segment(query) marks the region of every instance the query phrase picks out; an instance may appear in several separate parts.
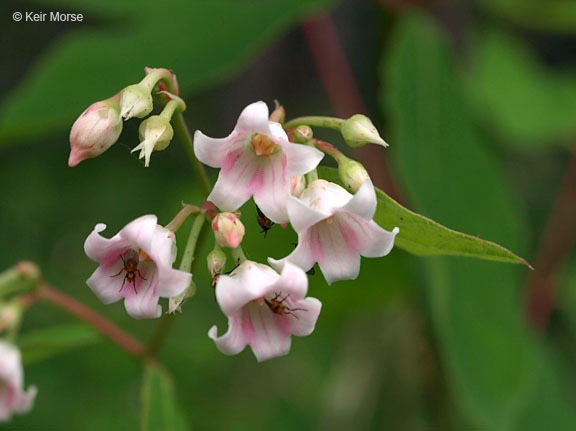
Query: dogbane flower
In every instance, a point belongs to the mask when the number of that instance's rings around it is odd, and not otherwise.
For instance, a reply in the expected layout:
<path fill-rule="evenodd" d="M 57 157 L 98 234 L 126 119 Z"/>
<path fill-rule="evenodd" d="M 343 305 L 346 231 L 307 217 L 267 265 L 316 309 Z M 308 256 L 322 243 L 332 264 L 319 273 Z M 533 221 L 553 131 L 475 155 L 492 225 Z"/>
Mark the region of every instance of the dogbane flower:
<path fill-rule="evenodd" d="M 268 109 L 265 103 L 260 101 L 249 105 L 243 110 L 232 133 L 227 138 L 217 139 L 208 137 L 196 130 L 194 140 L 194 150 L 198 159 L 205 164 L 217 168 L 221 168 L 218 179 L 208 199 L 222 210 L 230 212 L 235 211 L 253 195 L 257 205 L 268 218 L 277 223 L 286 223 L 288 219 L 286 208 L 286 198 L 290 192 L 290 177 L 305 174 L 315 168 L 323 157 L 322 153 L 313 147 L 290 143 L 286 134 L 279 123 L 268 121 Z"/>
<path fill-rule="evenodd" d="M 0 422 L 6 422 L 10 420 L 13 413 L 27 413 L 31 408 L 38 389 L 33 386 L 29 387 L 25 392 L 23 388 L 23 371 L 20 352 L 16 346 L 0 340 Z"/>
<path fill-rule="evenodd" d="M 305 298 L 308 285 L 306 274 L 298 267 L 289 263 L 285 264 L 280 275 L 269 266 L 246 260 L 229 275 L 220 275 L 216 285 L 216 297 L 221 309 L 228 318 L 228 330 L 223 336 L 217 337 L 217 326 L 212 326 L 208 336 L 214 340 L 219 350 L 224 354 L 233 355 L 242 351 L 246 345 L 250 345 L 258 361 L 262 361 L 287 354 L 290 350 L 292 334 L 300 336 L 309 335 L 314 329 L 321 307 L 320 301 L 312 297 Z"/>
<path fill-rule="evenodd" d="M 106 228 L 106 224 L 98 223 L 85 242 L 84 247 L 87 257 L 101 264 L 86 282 L 103 303 L 113 303 L 123 298 L 127 312 L 134 318 L 155 318 L 161 315 L 161 307 L 158 303 L 160 297 L 170 298 L 179 295 L 190 285 L 192 275 L 183 271 L 173 269 L 172 265 L 176 257 L 176 244 L 173 232 L 157 224 L 157 217 L 153 215 L 145 215 L 131 222 L 110 240 L 99 235 Z"/>
<path fill-rule="evenodd" d="M 324 180 L 318 180 L 311 183 L 299 198 L 290 196 L 286 202 L 291 224 L 298 234 L 298 245 L 291 254 L 280 260 L 268 259 L 275 268 L 282 268 L 288 261 L 307 271 L 317 262 L 328 284 L 339 280 L 354 279 L 358 276 L 360 267 L 360 256 L 371 257 L 379 257 L 387 255 L 392 249 L 395 237 L 399 230 L 396 226 L 391 233 L 377 225 L 373 220 L 377 203 L 374 189 L 370 180 L 366 180 L 354 196 L 338 185 Z"/>

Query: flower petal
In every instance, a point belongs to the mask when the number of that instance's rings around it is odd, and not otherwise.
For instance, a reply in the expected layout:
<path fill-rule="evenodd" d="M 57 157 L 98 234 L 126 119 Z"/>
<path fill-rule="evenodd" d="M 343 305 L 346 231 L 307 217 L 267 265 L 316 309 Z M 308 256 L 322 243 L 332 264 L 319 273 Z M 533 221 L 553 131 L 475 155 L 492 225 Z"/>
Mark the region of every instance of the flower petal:
<path fill-rule="evenodd" d="M 300 268 L 305 272 L 310 270 L 314 265 L 315 262 L 324 255 L 324 251 L 315 231 L 312 228 L 299 235 L 298 245 L 289 255 L 282 259 L 277 260 L 272 258 L 268 258 L 268 262 L 277 270 L 283 270 L 286 262 L 290 262 Z"/>
<path fill-rule="evenodd" d="M 348 244 L 340 228 L 340 216 L 342 215 L 337 213 L 332 223 L 324 222 L 318 224 L 313 228 L 314 232 L 314 241 L 311 243 L 318 249 L 314 253 L 319 266 L 326 280 L 329 285 L 336 281 L 343 280 L 351 280 L 357 278 L 360 268 L 360 256 L 356 250 Z"/>
<path fill-rule="evenodd" d="M 177 254 L 175 236 L 174 232 L 159 225 L 155 225 L 154 228 L 152 238 L 148 247 L 141 246 L 148 255 L 156 264 L 160 268 L 171 268 Z"/>
<path fill-rule="evenodd" d="M 301 336 L 306 336 L 312 333 L 321 310 L 322 303 L 316 298 L 309 297 L 292 303 L 291 306 L 297 318 L 291 315 L 286 315 L 280 326 L 286 325 L 284 330 L 294 335 Z"/>
<path fill-rule="evenodd" d="M 199 161 L 209 166 L 216 168 L 222 167 L 227 154 L 236 149 L 245 145 L 247 137 L 246 133 L 239 131 L 233 131 L 230 135 L 225 138 L 212 138 L 205 135 L 199 130 L 194 133 L 194 152 Z"/>
<path fill-rule="evenodd" d="M 288 143 L 283 146 L 284 155 L 285 153 L 287 160 L 287 170 L 289 176 L 303 175 L 315 169 L 323 158 L 324 154 L 315 148 L 305 145 L 292 143 Z"/>
<path fill-rule="evenodd" d="M 282 153 L 281 157 L 277 157 L 268 161 L 267 165 L 262 167 L 262 178 L 260 182 L 252 184 L 254 199 L 257 205 L 266 216 L 275 223 L 282 224 L 289 221 L 286 205 L 286 200 L 290 193 L 290 178 L 287 174 L 286 169 L 286 158 Z"/>
<path fill-rule="evenodd" d="M 223 312 L 229 317 L 246 304 L 255 299 L 260 298 L 268 293 L 268 287 L 274 284 L 280 277 L 273 269 L 265 265 L 250 261 L 245 261 L 233 271 L 231 275 L 221 275 L 216 286 L 216 298 Z"/>
<path fill-rule="evenodd" d="M 372 183 L 370 179 L 367 179 L 349 202 L 341 208 L 342 211 L 346 211 L 357 215 L 367 220 L 371 220 L 374 216 L 376 210 L 377 204 L 376 194 Z"/>
<path fill-rule="evenodd" d="M 283 266 L 282 271 L 278 280 L 270 286 L 267 293 L 276 292 L 280 292 L 289 293 L 294 299 L 299 300 L 304 298 L 308 289 L 308 280 L 304 271 L 296 265 L 290 262 L 286 262 Z"/>
<path fill-rule="evenodd" d="M 118 234 L 119 236 L 128 242 L 141 248 L 148 252 L 152 249 L 152 244 L 156 233 L 157 219 L 156 215 L 145 215 L 134 220 L 125 226 Z"/>
<path fill-rule="evenodd" d="M 109 259 L 114 255 L 114 260 L 121 254 L 117 251 L 129 247 L 129 243 L 117 235 L 110 239 L 102 237 L 99 233 L 106 229 L 106 225 L 100 222 L 89 235 L 86 240 L 84 245 L 84 249 L 87 256 L 94 261 L 98 262 L 102 262 Z"/>
<path fill-rule="evenodd" d="M 392 249 L 394 245 L 394 240 L 400 229 L 396 227 L 390 232 L 382 228 L 373 221 L 367 221 L 362 218 L 352 214 L 341 214 L 339 226 L 341 233 L 350 247 L 358 251 L 362 256 L 369 257 L 382 257 L 388 254 Z"/>
<path fill-rule="evenodd" d="M 108 304 L 113 303 L 119 300 L 124 296 L 120 290 L 121 285 L 124 278 L 122 271 L 123 266 L 122 261 L 118 259 L 119 264 L 111 266 L 100 265 L 86 282 L 91 289 L 104 304 Z"/>
<path fill-rule="evenodd" d="M 207 200 L 212 202 L 220 209 L 224 211 L 235 211 L 247 201 L 252 194 L 252 189 L 253 179 L 259 166 L 255 161 L 255 154 L 250 154 L 251 150 L 247 148 L 243 148 L 228 154 L 226 159 L 219 174 L 218 179 Z"/>
<path fill-rule="evenodd" d="M 160 317 L 162 308 L 158 303 L 159 299 L 158 289 L 159 285 L 158 273 L 157 270 L 152 270 L 145 273 L 145 280 L 141 280 L 141 282 L 137 284 L 135 289 L 129 285 L 125 285 L 122 292 L 125 298 L 125 307 L 129 315 L 135 319 L 152 318 Z"/>
<path fill-rule="evenodd" d="M 181 294 L 189 287 L 192 281 L 192 274 L 183 271 L 170 268 L 163 269 L 159 269 L 160 285 L 158 292 L 160 297 L 170 298 Z"/>
<path fill-rule="evenodd" d="M 269 111 L 266 103 L 262 101 L 253 103 L 244 108 L 238 119 L 235 130 L 239 130 L 248 131 L 252 133 L 256 132 L 268 135 L 272 135 L 269 126 Z"/>
<path fill-rule="evenodd" d="M 289 195 L 286 202 L 286 206 L 289 219 L 292 226 L 297 233 L 301 233 L 322 220 L 331 216 L 330 212 L 314 209 L 309 206 L 300 199 L 293 196 Z"/>

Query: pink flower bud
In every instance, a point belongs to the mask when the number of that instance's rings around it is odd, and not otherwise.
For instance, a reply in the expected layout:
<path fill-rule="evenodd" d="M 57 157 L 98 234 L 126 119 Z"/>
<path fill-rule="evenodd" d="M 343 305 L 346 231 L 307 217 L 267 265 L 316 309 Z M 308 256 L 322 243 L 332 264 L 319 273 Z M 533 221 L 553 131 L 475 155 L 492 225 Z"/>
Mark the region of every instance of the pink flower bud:
<path fill-rule="evenodd" d="M 95 157 L 101 154 L 117 141 L 122 129 L 122 124 L 117 95 L 112 98 L 94 103 L 83 112 L 73 125 L 70 134 L 70 140 L 71 150 L 68 162 L 70 167 L 75 166 L 83 160 Z"/>
<path fill-rule="evenodd" d="M 218 247 L 210 252 L 207 257 L 207 265 L 211 275 L 213 276 L 222 272 L 222 268 L 223 269 L 226 262 L 226 254 Z"/>
<path fill-rule="evenodd" d="M 245 234 L 245 228 L 244 226 L 237 216 L 231 213 L 224 212 L 217 215 L 212 222 L 212 226 L 216 241 L 223 247 L 235 248 L 239 246 Z"/>
<path fill-rule="evenodd" d="M 300 196 L 306 187 L 306 181 L 304 176 L 302 175 L 298 175 L 300 176 L 295 176 L 291 177 L 291 195 L 298 197 Z"/>

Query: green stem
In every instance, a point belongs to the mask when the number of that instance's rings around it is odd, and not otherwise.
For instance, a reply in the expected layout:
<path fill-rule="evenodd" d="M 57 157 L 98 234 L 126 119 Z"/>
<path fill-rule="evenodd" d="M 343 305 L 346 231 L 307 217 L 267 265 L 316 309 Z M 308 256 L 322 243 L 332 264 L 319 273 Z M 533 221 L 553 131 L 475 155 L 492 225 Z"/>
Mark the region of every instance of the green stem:
<path fill-rule="evenodd" d="M 169 121 L 171 120 L 173 116 L 176 111 L 183 112 L 186 108 L 184 101 L 180 98 L 176 96 L 172 96 L 174 97 L 167 103 L 162 111 L 159 115 Z"/>
<path fill-rule="evenodd" d="M 315 169 L 305 175 L 306 179 L 306 184 L 309 185 L 313 182 L 319 179 L 317 171 L 317 169 Z"/>
<path fill-rule="evenodd" d="M 183 144 L 191 163 L 201 184 L 205 197 L 209 194 L 212 188 L 211 184 L 204 166 L 196 157 L 194 153 L 193 142 L 192 136 L 184 120 L 182 113 L 176 114 L 173 119 L 173 125 L 175 130 Z"/>
<path fill-rule="evenodd" d="M 316 139 L 311 139 L 310 144 L 314 147 L 335 159 L 338 164 L 342 163 L 347 157 L 335 147 L 331 144 L 327 142 Z"/>
<path fill-rule="evenodd" d="M 195 219 L 190 232 L 185 249 L 184 253 L 181 260 L 179 268 L 182 271 L 189 272 L 191 271 L 192 263 L 194 260 L 194 256 L 199 236 L 203 226 L 206 219 L 203 215 L 199 215 Z"/>
<path fill-rule="evenodd" d="M 164 227 L 172 232 L 176 232 L 187 218 L 189 216 L 193 214 L 197 214 L 202 213 L 202 209 L 196 206 L 187 204 L 183 204 L 183 209 Z"/>
<path fill-rule="evenodd" d="M 285 129 L 292 128 L 304 125 L 312 127 L 319 127 L 328 128 L 332 129 L 339 130 L 342 124 L 345 120 L 340 118 L 335 117 L 319 116 L 306 116 L 293 119 L 283 125 Z"/>
<path fill-rule="evenodd" d="M 158 68 L 151 71 L 141 80 L 140 85 L 144 86 L 150 93 L 158 82 L 162 80 L 166 85 L 170 93 L 176 94 L 177 90 L 173 82 L 173 76 L 171 72 L 167 69 L 162 68 Z"/>
<path fill-rule="evenodd" d="M 237 265 L 247 260 L 247 258 L 245 254 L 241 245 L 231 250 L 230 251 L 235 264 Z"/>

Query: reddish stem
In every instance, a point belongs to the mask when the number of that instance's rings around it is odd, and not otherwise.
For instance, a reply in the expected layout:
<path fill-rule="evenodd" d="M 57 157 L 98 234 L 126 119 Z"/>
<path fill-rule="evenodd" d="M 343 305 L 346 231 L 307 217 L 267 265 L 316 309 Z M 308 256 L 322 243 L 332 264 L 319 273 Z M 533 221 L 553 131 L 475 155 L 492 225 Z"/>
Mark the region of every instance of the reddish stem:
<path fill-rule="evenodd" d="M 367 110 L 364 104 L 342 47 L 340 43 L 336 29 L 330 17 L 326 15 L 322 15 L 302 23 L 302 27 L 317 70 L 318 75 L 334 111 L 338 117 L 347 118 L 355 114 L 367 114 Z M 361 148 L 355 148 L 351 151 L 367 168 L 374 183 L 385 191 L 398 202 L 402 202 L 399 192 L 380 147 L 372 145 L 367 145 Z"/>
<path fill-rule="evenodd" d="M 61 291 L 51 286 L 44 282 L 40 282 L 38 289 L 39 297 L 46 300 L 89 324 L 118 345 L 127 352 L 138 357 L 145 357 L 146 349 L 141 343 L 132 336 L 95 311 Z"/>
<path fill-rule="evenodd" d="M 565 261 L 576 242 L 576 150 L 574 150 L 566 173 L 551 211 L 545 228 L 543 232 L 534 262 L 535 271 L 531 272 L 527 281 L 526 302 L 526 311 L 532 323 L 539 328 L 544 328 L 554 307 L 557 284 L 558 270 Z"/>

